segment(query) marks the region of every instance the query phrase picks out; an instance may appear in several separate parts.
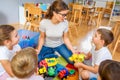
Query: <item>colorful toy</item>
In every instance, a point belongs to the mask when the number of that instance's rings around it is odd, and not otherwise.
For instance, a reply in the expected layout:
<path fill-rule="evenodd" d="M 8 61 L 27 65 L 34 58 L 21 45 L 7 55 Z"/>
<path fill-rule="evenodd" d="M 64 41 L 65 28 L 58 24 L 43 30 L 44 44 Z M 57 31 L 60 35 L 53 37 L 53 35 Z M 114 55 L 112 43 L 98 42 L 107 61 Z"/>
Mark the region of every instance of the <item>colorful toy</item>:
<path fill-rule="evenodd" d="M 73 75 L 75 72 L 75 70 L 71 69 L 69 72 L 70 75 Z"/>
<path fill-rule="evenodd" d="M 45 60 L 41 60 L 43 61 L 40 61 L 38 66 L 40 67 L 41 66 L 45 66 L 47 69 L 47 65 L 48 66 L 46 61 Z"/>
<path fill-rule="evenodd" d="M 46 63 L 47 61 L 48 67 L 53 66 L 54 66 L 58 63 L 57 62 L 56 58 L 45 58 Z"/>
<path fill-rule="evenodd" d="M 55 69 L 56 73 L 56 76 L 58 73 L 58 77 L 62 79 L 67 77 L 69 74 L 68 70 L 63 66 L 61 64 L 57 64 L 56 67 L 56 71 Z"/>
<path fill-rule="evenodd" d="M 78 68 L 74 67 L 75 66 L 71 64 L 67 64 L 66 67 L 68 70 L 75 69 L 73 70 L 78 71 Z"/>
<path fill-rule="evenodd" d="M 47 71 L 45 66 L 41 66 L 38 71 L 40 75 L 46 73 Z"/>
<path fill-rule="evenodd" d="M 58 74 L 58 77 L 62 79 L 68 76 L 69 74 L 68 70 L 64 68 L 65 69 L 61 70 Z"/>
<path fill-rule="evenodd" d="M 55 69 L 53 67 L 49 67 L 48 70 L 48 75 L 51 76 L 55 76 Z"/>
<path fill-rule="evenodd" d="M 70 57 L 69 58 L 70 61 L 79 62 L 83 62 L 85 57 L 85 55 L 83 54 L 76 54 L 78 53 L 74 54 Z"/>

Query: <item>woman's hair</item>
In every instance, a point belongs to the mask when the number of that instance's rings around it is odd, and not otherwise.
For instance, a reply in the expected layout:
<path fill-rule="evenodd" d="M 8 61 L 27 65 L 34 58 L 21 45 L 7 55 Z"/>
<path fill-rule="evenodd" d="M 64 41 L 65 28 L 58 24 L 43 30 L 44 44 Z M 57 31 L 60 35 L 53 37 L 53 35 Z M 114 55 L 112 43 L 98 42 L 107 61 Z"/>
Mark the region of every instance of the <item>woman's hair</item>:
<path fill-rule="evenodd" d="M 13 26 L 9 25 L 0 25 L 0 46 L 3 45 L 4 45 L 4 41 L 7 40 L 11 40 L 11 32 L 15 30 L 15 28 Z"/>
<path fill-rule="evenodd" d="M 29 77 L 33 74 L 34 74 L 36 67 L 37 69 L 37 65 L 38 61 L 37 63 L 38 60 L 36 52 L 37 53 L 35 50 L 35 49 L 28 47 L 29 48 L 25 48 L 16 53 L 16 54 L 13 58 L 11 62 L 11 67 L 13 72 L 16 77 L 20 78 L 24 78 Z"/>
<path fill-rule="evenodd" d="M 106 29 L 100 28 L 102 29 L 98 29 L 97 31 L 100 35 L 101 33 L 101 39 L 104 40 L 105 44 L 104 42 L 104 46 L 106 46 L 110 44 L 114 39 L 114 37 L 112 31 Z"/>
<path fill-rule="evenodd" d="M 120 78 L 120 62 L 115 61 L 111 60 L 106 60 L 102 62 L 101 63 L 99 67 L 99 72 L 98 70 L 101 80 L 119 80 Z"/>
<path fill-rule="evenodd" d="M 55 0 L 49 8 L 48 11 L 45 16 L 46 19 L 51 19 L 53 15 L 53 12 L 56 12 L 57 13 L 63 10 L 68 10 L 68 6 L 67 5 L 64 1 L 60 0 Z"/>

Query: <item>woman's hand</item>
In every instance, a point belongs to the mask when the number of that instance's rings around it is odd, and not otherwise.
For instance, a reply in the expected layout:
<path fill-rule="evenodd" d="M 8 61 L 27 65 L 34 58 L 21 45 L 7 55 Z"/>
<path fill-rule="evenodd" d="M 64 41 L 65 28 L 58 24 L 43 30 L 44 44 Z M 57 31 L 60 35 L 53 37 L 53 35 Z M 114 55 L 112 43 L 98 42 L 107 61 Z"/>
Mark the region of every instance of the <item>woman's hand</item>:
<path fill-rule="evenodd" d="M 34 50 L 37 52 L 37 53 L 38 55 L 40 51 L 37 49 Z"/>
<path fill-rule="evenodd" d="M 72 50 L 72 52 L 73 54 L 78 53 L 80 53 L 80 51 L 76 49 L 74 50 Z"/>

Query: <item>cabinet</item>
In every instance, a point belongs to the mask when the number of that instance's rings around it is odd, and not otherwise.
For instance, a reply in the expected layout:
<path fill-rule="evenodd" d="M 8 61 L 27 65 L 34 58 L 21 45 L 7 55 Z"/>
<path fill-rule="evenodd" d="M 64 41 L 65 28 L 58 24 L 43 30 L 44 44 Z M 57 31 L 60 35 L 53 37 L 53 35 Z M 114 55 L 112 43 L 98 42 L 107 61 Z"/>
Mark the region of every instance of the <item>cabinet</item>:
<path fill-rule="evenodd" d="M 120 16 L 120 0 L 114 0 L 114 5 L 112 10 L 111 19 L 114 17 L 116 17 Z"/>

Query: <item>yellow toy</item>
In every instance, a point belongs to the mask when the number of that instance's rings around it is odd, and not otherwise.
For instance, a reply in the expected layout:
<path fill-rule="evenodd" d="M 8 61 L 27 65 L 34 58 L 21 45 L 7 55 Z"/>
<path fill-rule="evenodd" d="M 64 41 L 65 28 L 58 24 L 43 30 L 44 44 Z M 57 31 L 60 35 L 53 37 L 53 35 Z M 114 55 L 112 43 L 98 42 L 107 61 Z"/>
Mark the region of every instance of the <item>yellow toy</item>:
<path fill-rule="evenodd" d="M 79 62 L 83 62 L 85 57 L 85 55 L 83 54 L 76 54 L 78 53 L 74 54 L 70 57 L 69 58 L 70 61 Z"/>
<path fill-rule="evenodd" d="M 38 72 L 40 73 L 38 74 L 42 74 L 47 72 L 46 67 L 45 66 L 41 66 L 43 67 L 39 68 Z"/>
<path fill-rule="evenodd" d="M 58 63 L 57 62 L 56 58 L 45 58 L 46 63 L 47 61 L 48 67 L 54 66 Z"/>

